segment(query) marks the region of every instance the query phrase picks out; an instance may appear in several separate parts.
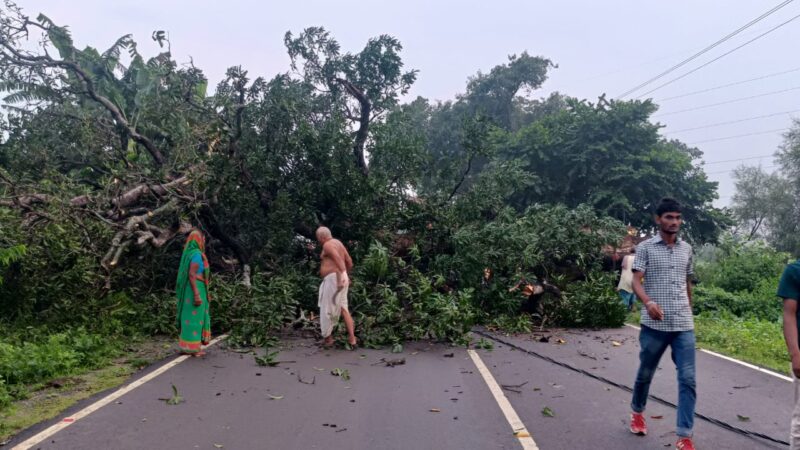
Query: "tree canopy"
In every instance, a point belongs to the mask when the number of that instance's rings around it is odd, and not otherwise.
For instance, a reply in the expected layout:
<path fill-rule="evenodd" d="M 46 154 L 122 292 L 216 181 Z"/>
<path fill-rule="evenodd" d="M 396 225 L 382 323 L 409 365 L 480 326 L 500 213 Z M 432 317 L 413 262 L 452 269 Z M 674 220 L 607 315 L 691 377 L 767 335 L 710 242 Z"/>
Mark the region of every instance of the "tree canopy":
<path fill-rule="evenodd" d="M 98 311 L 118 312 L 125 304 L 163 317 L 167 300 L 183 235 L 193 225 L 209 234 L 212 263 L 222 275 L 221 302 L 252 319 L 270 307 L 293 315 L 295 306 L 310 307 L 314 299 L 301 297 L 317 262 L 308 245 L 318 225 L 328 225 L 356 257 L 384 261 L 399 271 L 389 280 L 367 274 L 371 284 L 359 290 L 362 318 L 441 312 L 450 304 L 470 304 L 469 298 L 500 305 L 499 289 L 478 293 L 480 264 L 496 265 L 497 280 L 507 282 L 521 273 L 550 278 L 579 273 L 586 282 L 599 267 L 601 248 L 618 240 L 624 223 L 648 230 L 654 203 L 662 196 L 674 196 L 686 205 L 691 238 L 711 242 L 727 223 L 721 212 L 710 205 L 717 192 L 699 165 L 700 152 L 678 141 L 664 139 L 650 117 L 657 107 L 648 101 L 584 101 L 560 94 L 538 99 L 535 93 L 556 66 L 547 58 L 523 52 L 468 80 L 464 93 L 451 101 L 404 100 L 420 73 L 403 65 L 401 41 L 387 34 L 369 40 L 359 52 L 345 51 L 328 31 L 318 26 L 284 35 L 291 66 L 272 77 L 251 75 L 245 67 L 232 66 L 212 92 L 201 68 L 175 61 L 165 32 L 155 31 L 149 44 L 158 53 L 146 59 L 130 35 L 123 36 L 105 50 L 75 47 L 68 28 L 40 15 L 34 20 L 8 1 L 0 12 L 0 89 L 4 94 L 0 137 L 0 313 L 10 321 L 41 313 L 52 317 L 79 304 L 88 317 Z M 386 297 L 390 289 L 417 289 L 432 304 L 413 308 L 411 297 Z M 71 292 L 65 299 L 46 295 L 53 287 Z M 562 229 L 557 233 L 530 225 L 538 221 Z M 545 258 L 548 249 L 558 249 L 558 260 Z M 521 242 L 498 241 L 500 235 L 512 236 Z M 289 297 L 277 308 L 264 306 Z"/>

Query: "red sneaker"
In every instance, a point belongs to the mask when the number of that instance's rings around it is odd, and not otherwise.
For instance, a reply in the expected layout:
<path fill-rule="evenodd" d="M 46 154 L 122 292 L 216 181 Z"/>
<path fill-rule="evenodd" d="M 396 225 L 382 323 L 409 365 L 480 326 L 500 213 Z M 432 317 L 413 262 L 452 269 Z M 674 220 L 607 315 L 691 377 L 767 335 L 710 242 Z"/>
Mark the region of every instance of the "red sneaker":
<path fill-rule="evenodd" d="M 632 413 L 631 418 L 630 431 L 634 434 L 643 436 L 647 434 L 647 427 L 644 416 L 639 413 Z"/>
<path fill-rule="evenodd" d="M 677 442 L 675 446 L 677 450 L 695 450 L 695 448 L 693 444 L 692 439 L 687 437 L 683 437 L 685 438 L 680 438 Z"/>

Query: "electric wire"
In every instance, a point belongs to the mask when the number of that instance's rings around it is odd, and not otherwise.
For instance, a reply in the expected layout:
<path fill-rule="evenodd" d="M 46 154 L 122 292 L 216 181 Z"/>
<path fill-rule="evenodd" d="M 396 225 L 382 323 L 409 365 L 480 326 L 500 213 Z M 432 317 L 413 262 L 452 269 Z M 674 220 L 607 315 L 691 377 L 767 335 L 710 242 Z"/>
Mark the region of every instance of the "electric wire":
<path fill-rule="evenodd" d="M 756 116 L 749 117 L 730 121 L 719 122 L 696 127 L 688 128 L 673 131 L 669 131 L 665 134 L 673 134 L 685 132 L 694 131 L 710 128 L 739 123 L 755 120 L 800 112 L 800 108 L 799 109 L 791 110 Z"/>
<path fill-rule="evenodd" d="M 753 38 L 713 59 L 679 76 L 659 85 L 656 87 L 638 96 L 637 99 L 644 97 L 685 77 L 713 63 L 734 52 L 767 35 L 792 22 L 800 17 L 800 13 L 786 21 L 781 23 L 774 27 L 769 29 Z"/>
<path fill-rule="evenodd" d="M 794 0 L 786 0 L 725 36 L 696 53 L 652 78 L 620 94 L 617 98 L 622 98 L 654 82 L 685 65 L 734 37 L 738 34 L 791 3 Z M 754 40 L 760 37 L 759 35 Z"/>
<path fill-rule="evenodd" d="M 799 90 L 800 86 L 789 88 L 745 97 L 741 97 L 725 101 L 688 108 L 685 109 L 656 114 L 652 117 L 661 117 L 700 110 L 730 104 L 753 99 Z"/>
<path fill-rule="evenodd" d="M 800 71 L 800 67 L 768 74 L 748 79 L 738 81 L 690 92 L 654 100 L 655 103 L 661 103 L 673 100 L 687 97 L 701 94 L 725 88 L 739 85 L 783 75 Z"/>

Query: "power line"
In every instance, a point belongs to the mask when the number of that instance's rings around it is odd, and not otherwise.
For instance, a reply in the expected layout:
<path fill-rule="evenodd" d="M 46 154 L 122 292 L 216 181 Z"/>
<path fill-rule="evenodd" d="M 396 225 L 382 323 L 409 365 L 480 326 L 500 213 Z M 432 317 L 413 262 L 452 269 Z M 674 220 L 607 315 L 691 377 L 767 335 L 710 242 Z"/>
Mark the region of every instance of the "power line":
<path fill-rule="evenodd" d="M 789 114 L 797 112 L 800 112 L 800 109 L 796 109 L 794 110 L 786 111 L 775 113 L 757 116 L 750 117 L 731 121 L 721 122 L 709 124 L 702 126 L 671 131 L 669 131 L 665 134 L 672 134 L 684 132 L 692 131 L 721 126 L 755 120 L 759 119 L 772 117 Z"/>
<path fill-rule="evenodd" d="M 638 96 L 637 99 L 641 98 L 689 75 L 707 66 L 732 53 L 763 37 L 797 19 L 800 18 L 800 15 L 796 15 L 788 20 L 766 31 L 725 53 L 701 65 L 694 69 L 664 83 Z"/>
<path fill-rule="evenodd" d="M 655 103 L 661 103 L 672 100 L 686 97 L 704 93 L 716 90 L 760 80 L 795 72 L 800 71 L 800 67 L 780 72 L 772 73 L 758 77 L 753 78 L 730 83 L 705 89 L 682 94 L 655 100 Z"/>
<path fill-rule="evenodd" d="M 736 169 L 732 169 L 720 171 L 712 172 L 706 172 L 706 175 L 717 174 L 727 173 L 732 172 L 738 169 L 737 167 Z M 768 166 L 762 167 L 762 169 L 768 169 L 778 167 L 778 165 L 772 165 Z"/>
<path fill-rule="evenodd" d="M 792 91 L 800 89 L 800 86 L 769 92 L 751 96 L 737 98 L 721 102 L 703 105 L 695 107 L 658 114 L 652 117 L 660 117 L 694 111 L 705 109 L 748 100 Z"/>
<path fill-rule="evenodd" d="M 769 134 L 777 132 L 788 131 L 790 128 L 783 128 L 779 129 L 775 129 L 756 132 L 722 137 L 687 143 L 687 145 L 694 145 L 704 143 L 720 141 L 752 136 L 760 135 Z"/>
<path fill-rule="evenodd" d="M 773 153 L 768 155 L 763 155 L 741 158 L 725 160 L 705 161 L 704 164 L 706 165 L 726 163 L 733 162 L 741 161 L 758 159 L 770 157 L 768 158 L 774 158 L 775 156 Z"/>
<path fill-rule="evenodd" d="M 686 59 L 654 77 L 640 84 L 618 96 L 617 98 L 622 98 L 665 76 L 697 58 L 732 38 L 741 32 L 772 14 L 791 3 L 794 0 L 786 0 L 781 3 L 722 38 Z"/>

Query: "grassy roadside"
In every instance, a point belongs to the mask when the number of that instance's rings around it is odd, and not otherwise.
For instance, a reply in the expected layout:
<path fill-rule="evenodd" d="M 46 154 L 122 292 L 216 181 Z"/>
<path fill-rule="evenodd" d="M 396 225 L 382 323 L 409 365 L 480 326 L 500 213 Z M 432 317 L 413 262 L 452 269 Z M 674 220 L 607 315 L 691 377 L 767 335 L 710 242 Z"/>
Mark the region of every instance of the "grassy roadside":
<path fill-rule="evenodd" d="M 702 314 L 695 317 L 695 328 L 698 347 L 709 350 L 784 374 L 789 375 L 789 361 L 783 337 L 782 323 L 751 319 L 744 319 L 733 316 Z M 626 323 L 639 325 L 639 312 L 629 314 Z"/>
<path fill-rule="evenodd" d="M 160 360 L 174 353 L 173 340 L 165 336 L 133 341 L 126 350 L 125 356 L 113 360 L 103 367 L 38 384 L 26 386 L 30 394 L 27 399 L 15 401 L 11 406 L 0 411 L 0 446 L 15 434 L 39 422 L 53 418 L 76 403 L 104 390 L 121 385 L 130 375 L 152 363 Z"/>

